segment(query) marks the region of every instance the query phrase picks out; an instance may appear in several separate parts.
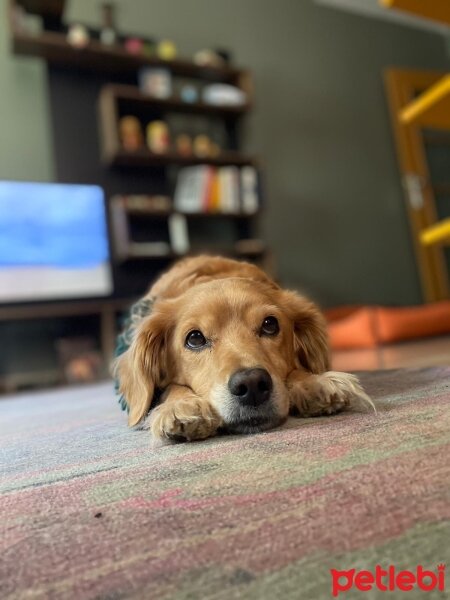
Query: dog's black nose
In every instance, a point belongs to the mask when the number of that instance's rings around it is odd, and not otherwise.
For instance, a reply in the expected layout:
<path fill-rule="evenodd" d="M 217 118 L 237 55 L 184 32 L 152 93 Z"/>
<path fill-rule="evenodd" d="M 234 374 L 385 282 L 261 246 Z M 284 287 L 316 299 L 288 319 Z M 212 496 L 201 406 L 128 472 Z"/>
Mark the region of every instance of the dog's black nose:
<path fill-rule="evenodd" d="M 265 369 L 259 368 L 252 368 L 237 371 L 231 376 L 228 383 L 228 387 L 231 393 L 241 404 L 246 405 L 257 406 L 265 402 L 269 399 L 272 389 L 272 380 L 270 375 Z"/>

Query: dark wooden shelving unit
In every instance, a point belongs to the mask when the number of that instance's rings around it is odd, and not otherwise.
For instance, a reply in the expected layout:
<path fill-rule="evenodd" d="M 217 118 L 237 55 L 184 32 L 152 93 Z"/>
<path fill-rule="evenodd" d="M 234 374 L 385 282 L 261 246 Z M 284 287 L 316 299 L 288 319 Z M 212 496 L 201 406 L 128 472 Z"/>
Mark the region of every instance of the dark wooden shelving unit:
<path fill-rule="evenodd" d="M 125 311 L 137 299 L 134 297 L 125 298 L 89 300 L 81 300 L 42 302 L 30 304 L 20 304 L 0 307 L 0 323 L 20 321 L 53 320 L 60 318 L 69 319 L 97 316 L 99 320 L 99 346 L 105 366 L 109 364 L 114 354 L 115 342 L 116 321 L 119 315 Z M 36 384 L 51 385 L 60 382 L 61 375 L 59 367 L 49 371 L 41 372 L 27 372 L 0 376 L 0 390 L 12 392 L 24 385 Z"/>
<path fill-rule="evenodd" d="M 42 31 L 34 33 L 12 28 L 11 35 L 12 50 L 17 55 L 36 56 L 46 61 L 59 98 L 68 101 L 67 86 L 74 92 L 85 85 L 92 90 L 92 82 L 98 82 L 98 109 L 97 119 L 100 123 L 100 143 L 101 165 L 108 167 L 98 180 L 110 197 L 115 194 L 140 193 L 137 189 L 147 179 L 152 182 L 147 192 L 159 193 L 155 186 L 160 185 L 159 192 L 165 194 L 174 192 L 161 184 L 168 179 L 166 167 L 181 167 L 194 165 L 227 166 L 257 166 L 256 159 L 241 152 L 239 130 L 241 118 L 251 110 L 253 101 L 253 85 L 251 75 L 248 70 L 228 65 L 217 67 L 197 65 L 194 61 L 182 58 L 166 61 L 156 56 L 129 53 L 121 43 L 104 45 L 94 36 L 84 48 L 76 48 L 68 43 L 63 18 L 67 0 L 10 0 L 11 7 L 20 6 L 27 12 L 39 15 L 42 19 Z M 164 119 L 171 113 L 186 113 L 224 121 L 227 142 L 222 146 L 226 149 L 216 156 L 203 157 L 182 155 L 173 150 L 159 155 L 145 148 L 129 152 L 122 147 L 118 128 L 120 116 L 138 112 L 144 124 L 145 120 Z M 246 93 L 248 101 L 244 106 L 216 106 L 201 102 L 187 103 L 176 97 L 163 100 L 144 95 L 137 86 L 128 84 L 131 80 L 137 81 L 138 70 L 143 67 L 163 67 L 169 70 L 172 77 L 196 80 L 200 83 L 221 82 L 235 85 Z M 235 222 L 241 237 L 247 237 L 256 214 L 199 213 L 186 215 L 189 220 L 228 219 Z M 71 170 L 72 161 L 65 142 L 62 159 L 56 147 L 57 163 L 61 162 L 64 171 Z M 85 166 L 80 165 L 80 174 L 92 171 L 82 153 L 78 152 L 79 158 L 85 160 Z M 78 136 L 78 131 L 71 125 L 66 138 L 74 140 Z M 151 219 L 153 215 L 137 212 L 144 219 Z M 56 119 L 61 127 L 62 120 L 60 115 Z M 60 103 L 53 107 L 59 111 Z M 60 138 L 59 146 L 65 141 Z"/>
<path fill-rule="evenodd" d="M 253 106 L 253 83 L 250 71 L 230 65 L 205 68 L 184 57 L 166 62 L 156 56 L 129 54 L 121 44 L 107 46 L 92 38 L 84 49 L 76 49 L 68 43 L 63 18 L 66 0 L 8 0 L 11 8 L 18 6 L 42 19 L 42 30 L 35 33 L 15 29 L 11 20 L 10 46 L 14 55 L 40 58 L 46 61 L 55 163 L 56 180 L 62 182 L 96 183 L 103 187 L 109 200 L 109 213 L 112 205 L 111 199 L 117 195 L 172 196 L 176 168 L 192 165 L 231 166 L 258 166 L 257 160 L 241 151 L 241 123 Z M 116 296 L 102 300 L 61 302 L 5 308 L 0 310 L 0 321 L 17 319 L 86 318 L 94 314 L 100 317 L 100 345 L 105 359 L 111 355 L 118 313 L 146 290 L 150 282 L 174 260 L 195 253 L 190 250 L 184 253 L 175 253 L 176 247 L 169 245 L 169 252 L 152 255 L 125 256 L 126 252 L 112 261 Z M 198 135 L 202 119 L 207 120 L 204 134 L 218 121 L 224 138 L 223 151 L 215 157 L 182 156 L 173 150 L 164 154 L 156 154 L 145 148 L 135 152 L 125 151 L 120 142 L 118 125 L 120 116 L 136 114 L 143 124 L 156 119 L 183 120 L 183 114 L 192 116 L 194 127 L 190 135 Z M 202 252 L 258 261 L 267 258 L 266 246 L 255 236 L 256 221 L 259 211 L 249 213 L 208 212 L 182 213 L 188 223 L 191 248 Z M 151 98 L 143 94 L 137 86 L 139 70 L 143 67 L 164 67 L 180 84 L 194 83 L 198 88 L 210 83 L 228 83 L 246 92 L 247 102 L 244 106 L 214 106 L 202 102 L 186 103 L 176 96 L 163 100 Z M 135 227 L 136 239 L 130 238 L 130 249 L 152 238 L 152 232 L 162 233 L 172 215 L 181 214 L 174 210 L 158 211 L 130 210 L 129 214 Z"/>

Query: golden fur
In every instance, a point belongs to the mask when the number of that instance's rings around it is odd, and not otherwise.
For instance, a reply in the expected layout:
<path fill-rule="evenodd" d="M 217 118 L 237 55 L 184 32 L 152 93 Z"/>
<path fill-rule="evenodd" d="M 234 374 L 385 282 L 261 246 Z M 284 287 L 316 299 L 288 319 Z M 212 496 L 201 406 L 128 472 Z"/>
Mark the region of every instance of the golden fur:
<path fill-rule="evenodd" d="M 216 257 L 201 256 L 180 261 L 153 285 L 146 297 L 154 300 L 153 312 L 140 323 L 130 348 L 117 360 L 116 367 L 121 391 L 129 405 L 129 426 L 144 424 L 157 438 L 201 439 L 214 435 L 221 429 L 243 432 L 256 431 L 279 425 L 291 411 L 306 417 L 338 412 L 358 398 L 368 400 L 355 377 L 348 374 L 329 372 L 329 354 L 324 317 L 312 302 L 295 292 L 283 290 L 254 265 Z M 273 383 L 269 402 L 262 408 L 253 406 L 242 408 L 228 389 L 231 376 L 240 370 L 255 368 L 267 371 Z M 209 343 L 200 351 L 187 348 L 185 344 L 186 337 L 193 330 L 201 331 Z M 266 336 L 260 333 L 261 324 L 268 316 L 277 318 L 280 330 L 276 335 Z M 163 390 L 162 403 L 150 411 L 155 389 Z"/>

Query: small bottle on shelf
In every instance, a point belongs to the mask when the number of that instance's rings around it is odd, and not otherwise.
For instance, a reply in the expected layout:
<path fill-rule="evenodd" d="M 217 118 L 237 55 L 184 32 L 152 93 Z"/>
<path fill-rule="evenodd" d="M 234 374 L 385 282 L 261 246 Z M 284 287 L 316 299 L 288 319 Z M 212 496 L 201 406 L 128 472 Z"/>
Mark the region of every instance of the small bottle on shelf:
<path fill-rule="evenodd" d="M 102 27 L 100 33 L 100 41 L 105 45 L 112 45 L 116 44 L 118 38 L 117 33 L 115 26 L 115 17 L 114 19 L 115 8 L 114 3 L 106 2 L 101 5 L 102 17 Z"/>

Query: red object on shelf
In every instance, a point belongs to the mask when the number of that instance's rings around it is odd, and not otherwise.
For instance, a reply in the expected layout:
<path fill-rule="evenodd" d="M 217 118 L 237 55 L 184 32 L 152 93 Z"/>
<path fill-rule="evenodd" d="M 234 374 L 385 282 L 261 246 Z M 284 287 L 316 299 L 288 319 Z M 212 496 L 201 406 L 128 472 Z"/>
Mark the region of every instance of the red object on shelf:
<path fill-rule="evenodd" d="M 131 54 L 134 55 L 138 55 L 142 54 L 143 50 L 143 41 L 139 38 L 133 37 L 135 38 L 128 38 L 125 42 L 124 46 L 126 51 Z"/>
<path fill-rule="evenodd" d="M 419 306 L 409 307 L 347 306 L 324 311 L 328 322 L 328 326 L 331 348 L 335 350 L 342 350 L 360 348 L 372 348 L 379 345 L 443 334 L 450 333 L 450 301 L 443 301 L 437 303 Z"/>

